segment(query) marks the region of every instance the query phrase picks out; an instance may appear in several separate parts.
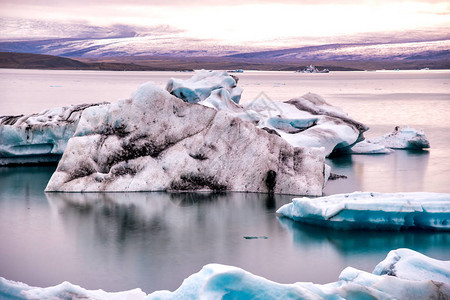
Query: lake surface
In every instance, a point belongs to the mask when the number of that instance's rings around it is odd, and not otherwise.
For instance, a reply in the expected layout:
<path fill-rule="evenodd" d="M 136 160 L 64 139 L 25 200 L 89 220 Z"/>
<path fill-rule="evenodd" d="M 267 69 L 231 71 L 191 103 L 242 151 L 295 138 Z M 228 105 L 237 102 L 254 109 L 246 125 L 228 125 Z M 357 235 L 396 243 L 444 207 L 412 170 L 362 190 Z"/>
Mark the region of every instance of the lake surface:
<path fill-rule="evenodd" d="M 393 249 L 407 247 L 439 259 L 450 260 L 450 234 L 424 231 L 394 232 L 342 232 L 302 225 L 276 215 L 276 208 L 291 201 L 291 196 L 242 193 L 205 194 L 172 193 L 44 194 L 44 189 L 55 167 L 17 167 L 0 169 L 0 276 L 38 286 L 54 285 L 66 280 L 89 289 L 116 291 L 139 287 L 148 292 L 163 289 L 175 290 L 184 279 L 208 263 L 222 263 L 236 266 L 274 281 L 285 283 L 304 281 L 323 283 L 336 281 L 340 272 L 349 265 L 369 272 Z M 372 127 L 366 136 L 373 137 L 389 132 L 397 125 L 409 125 L 416 128 L 423 128 L 431 143 L 430 151 L 397 151 L 393 154 L 367 156 L 357 155 L 336 157 L 328 160 L 335 173 L 348 175 L 348 179 L 329 182 L 324 191 L 325 195 L 358 190 L 389 192 L 412 191 L 450 192 L 450 167 L 448 150 L 450 146 L 450 71 L 401 71 L 397 72 L 334 72 L 327 74 L 298 74 L 287 72 L 246 72 L 240 75 L 239 85 L 244 88 L 243 102 L 257 98 L 261 92 L 273 100 L 283 101 L 310 92 L 319 93 L 330 103 L 340 107 L 355 119 Z M 49 107 L 90 102 L 110 101 L 128 97 L 142 82 L 153 81 L 162 87 L 170 77 L 189 78 L 192 73 L 160 72 L 124 72 L 0 70 L 0 115 L 38 112 Z M 268 238 L 244 239 L 249 236 Z"/>

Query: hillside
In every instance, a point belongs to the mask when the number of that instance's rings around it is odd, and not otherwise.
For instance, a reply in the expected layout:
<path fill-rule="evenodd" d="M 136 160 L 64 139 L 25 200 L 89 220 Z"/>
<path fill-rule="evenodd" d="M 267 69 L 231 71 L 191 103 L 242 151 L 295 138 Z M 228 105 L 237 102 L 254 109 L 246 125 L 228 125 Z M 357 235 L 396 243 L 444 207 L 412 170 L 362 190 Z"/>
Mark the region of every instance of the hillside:
<path fill-rule="evenodd" d="M 148 71 L 163 70 L 164 68 L 153 67 L 149 66 L 143 66 L 130 63 L 98 62 L 93 63 L 83 62 L 73 59 L 49 55 L 22 53 L 0 52 L 0 68 L 36 69 L 85 70 L 104 70 L 125 71 L 123 70 L 132 71 Z"/>
<path fill-rule="evenodd" d="M 321 69 L 328 69 L 332 71 L 351 71 L 385 69 L 421 69 L 427 67 L 433 69 L 450 69 L 450 60 L 365 60 L 302 60 L 280 61 L 268 58 L 217 57 L 172 57 L 150 56 L 128 56 L 87 58 L 83 57 L 74 59 L 49 55 L 22 53 L 0 52 L 0 68 L 37 69 L 86 70 L 135 71 L 179 71 L 197 69 L 231 70 L 236 69 L 270 71 L 291 71 L 300 70 L 311 64 Z"/>

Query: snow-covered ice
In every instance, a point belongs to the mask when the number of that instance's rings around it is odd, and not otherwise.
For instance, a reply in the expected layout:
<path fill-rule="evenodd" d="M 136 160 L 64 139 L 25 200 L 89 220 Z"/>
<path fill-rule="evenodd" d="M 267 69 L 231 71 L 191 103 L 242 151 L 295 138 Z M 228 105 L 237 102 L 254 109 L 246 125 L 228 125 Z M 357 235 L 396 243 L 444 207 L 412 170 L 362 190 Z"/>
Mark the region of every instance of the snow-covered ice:
<path fill-rule="evenodd" d="M 0 298 L 5 299 L 17 299 L 48 300 L 71 299 L 76 299 L 119 300 L 125 299 L 130 300 L 142 300 L 146 298 L 147 294 L 140 289 L 136 289 L 122 292 L 106 292 L 102 290 L 87 290 L 77 285 L 72 284 L 67 281 L 55 286 L 44 288 L 32 287 L 24 283 L 6 280 L 5 278 L 0 277 Z"/>
<path fill-rule="evenodd" d="M 106 103 L 100 103 L 98 104 L 91 104 L 73 105 L 45 110 L 39 113 L 25 116 L 0 116 L 0 165 L 28 163 L 35 163 L 53 161 L 58 161 L 66 146 L 67 142 L 74 133 L 83 110 L 89 107 L 101 105 Z"/>
<path fill-rule="evenodd" d="M 375 267 L 373 274 L 378 275 L 384 275 L 395 276 L 404 279 L 415 281 L 428 280 L 432 280 L 436 282 L 442 282 L 446 284 L 450 284 L 450 261 L 443 261 L 434 259 L 409 249 L 398 249 L 390 252 L 386 258 Z"/>
<path fill-rule="evenodd" d="M 278 102 L 265 99 L 257 99 L 244 105 L 247 114 L 259 127 L 273 130 L 292 145 L 298 147 L 322 148 L 326 157 L 335 150 L 349 148 L 354 144 L 364 139 L 363 133 L 368 130 L 368 127 L 352 119 L 344 112 L 339 108 L 328 104 L 323 98 L 315 94 L 309 93 L 300 97 L 284 102 Z"/>
<path fill-rule="evenodd" d="M 436 230 L 450 230 L 450 194 L 417 192 L 413 193 L 387 193 L 355 192 L 348 194 L 341 194 L 317 198 L 294 198 L 292 203 L 286 204 L 278 209 L 277 213 L 296 221 L 343 229 L 362 229 L 360 228 L 394 230 L 414 228 L 420 228 Z"/>
<path fill-rule="evenodd" d="M 330 105 L 318 95 L 309 94 L 283 103 L 260 98 L 254 100 L 242 106 L 239 102 L 243 89 L 237 86 L 238 78 L 225 72 L 200 70 L 196 72 L 194 76 L 186 80 L 181 80 L 172 78 L 168 81 L 166 89 L 177 97 L 187 102 L 197 102 L 203 105 L 250 122 L 256 126 L 281 137 L 294 147 L 309 148 L 317 148 L 326 156 L 335 150 L 341 150 L 346 149 L 363 139 L 363 134 L 368 128 L 350 118 L 340 109 Z M 40 113 L 27 116 L 8 116 L 0 117 L 0 165 L 16 163 L 35 163 L 59 160 L 69 140 L 74 133 L 82 113 L 86 108 L 100 104 L 85 104 L 46 110 Z M 106 134 L 112 128 L 104 128 Z M 150 106 L 146 110 L 153 110 Z"/>
<path fill-rule="evenodd" d="M 278 136 L 257 128 L 252 124 L 230 114 L 197 104 L 186 103 L 151 83 L 146 83 L 139 88 L 131 98 L 107 105 L 89 108 L 84 111 L 74 135 L 70 140 L 55 172 L 48 183 L 46 191 L 80 192 L 85 191 L 147 191 L 188 190 L 220 190 L 282 193 L 286 194 L 321 195 L 327 172 L 324 156 L 321 151 L 307 148 L 295 148 Z"/>
<path fill-rule="evenodd" d="M 11 281 L 0 277 L 0 295 L 8 298 L 19 299 L 78 299 L 84 298 L 93 299 L 134 299 L 138 300 L 171 299 L 327 299 L 331 300 L 350 299 L 448 299 L 450 292 L 450 261 L 442 261 L 433 259 L 409 249 L 398 249 L 390 252 L 386 258 L 376 266 L 373 273 L 363 271 L 348 267 L 341 272 L 338 281 L 327 284 L 317 284 L 305 282 L 299 282 L 291 284 L 280 284 L 259 276 L 254 275 L 238 267 L 215 264 L 205 265 L 199 272 L 187 277 L 176 291 L 157 291 L 147 295 L 140 289 L 114 293 L 106 292 L 102 290 L 87 290 L 81 287 L 65 282 L 56 286 L 44 288 L 32 287 L 23 283 Z"/>
<path fill-rule="evenodd" d="M 370 143 L 365 140 L 360 142 L 359 142 L 354 145 L 350 148 L 344 149 L 343 151 L 344 153 L 355 154 L 387 154 L 392 152 L 394 151 L 382 145 L 373 143 Z"/>
<path fill-rule="evenodd" d="M 396 127 L 393 132 L 392 132 L 380 137 L 368 140 L 368 143 L 377 144 L 381 145 L 388 148 L 399 149 L 419 149 L 430 148 L 430 144 L 423 131 L 424 130 L 418 130 L 405 126 L 401 128 Z"/>
<path fill-rule="evenodd" d="M 212 91 L 220 89 L 224 89 L 230 93 L 230 97 L 235 103 L 239 103 L 243 89 L 237 86 L 237 77 L 229 75 L 227 72 L 215 71 L 199 70 L 190 78 L 186 80 L 171 78 L 166 85 L 166 90 L 175 96 L 189 103 L 196 103 L 204 100 L 210 96 Z"/>
<path fill-rule="evenodd" d="M 339 108 L 329 104 L 320 96 L 312 93 L 284 102 L 273 101 L 264 97 L 253 100 L 242 105 L 238 105 L 242 89 L 236 86 L 238 80 L 236 76 L 231 76 L 224 72 L 210 72 L 201 70 L 188 80 L 169 79 L 166 89 L 177 97 L 187 102 L 195 102 L 218 110 L 223 111 L 250 122 L 271 133 L 279 135 L 294 147 L 305 147 L 321 149 L 326 157 L 335 150 L 345 149 L 364 139 L 363 133 L 368 130 L 368 127 L 352 119 Z"/>

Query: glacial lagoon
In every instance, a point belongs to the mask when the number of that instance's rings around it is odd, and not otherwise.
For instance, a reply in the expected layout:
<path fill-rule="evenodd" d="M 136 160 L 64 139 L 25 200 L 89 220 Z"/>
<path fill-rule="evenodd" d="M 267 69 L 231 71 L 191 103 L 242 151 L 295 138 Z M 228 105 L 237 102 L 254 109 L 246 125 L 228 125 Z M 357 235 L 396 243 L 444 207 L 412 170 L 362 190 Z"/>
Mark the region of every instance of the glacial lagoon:
<path fill-rule="evenodd" d="M 175 290 L 187 276 L 199 271 L 202 266 L 209 263 L 230 264 L 280 283 L 303 281 L 322 283 L 336 281 L 339 274 L 347 265 L 370 272 L 392 249 L 409 248 L 434 258 L 450 260 L 450 233 L 417 231 L 399 232 L 342 232 L 299 224 L 275 214 L 276 209 L 291 201 L 292 196 L 243 193 L 200 194 L 174 193 L 44 194 L 44 189 L 55 167 L 31 167 L 0 168 L 0 276 L 35 286 L 54 285 L 66 280 L 89 289 L 117 291 L 141 287 L 146 293 L 163 289 Z M 282 101 L 310 92 L 321 94 L 330 104 L 340 107 L 355 119 L 372 127 L 365 136 L 373 137 L 389 132 L 399 124 L 423 129 L 431 144 L 429 151 L 400 151 L 387 155 L 363 155 L 341 156 L 328 159 L 334 173 L 346 175 L 348 179 L 330 180 L 323 193 L 327 195 L 352 191 L 403 192 L 414 191 L 449 192 L 450 165 L 448 151 L 450 147 L 450 123 L 447 118 L 450 111 L 450 71 L 399 71 L 393 72 L 332 72 L 328 74 L 298 74 L 287 72 L 243 72 L 238 83 L 244 88 L 243 102 L 261 96 Z M 0 115 L 36 112 L 50 107 L 89 102 L 113 101 L 126 97 L 142 83 L 150 80 L 163 87 L 170 77 L 189 78 L 192 74 L 169 72 L 117 72 L 0 70 L 1 99 Z"/>

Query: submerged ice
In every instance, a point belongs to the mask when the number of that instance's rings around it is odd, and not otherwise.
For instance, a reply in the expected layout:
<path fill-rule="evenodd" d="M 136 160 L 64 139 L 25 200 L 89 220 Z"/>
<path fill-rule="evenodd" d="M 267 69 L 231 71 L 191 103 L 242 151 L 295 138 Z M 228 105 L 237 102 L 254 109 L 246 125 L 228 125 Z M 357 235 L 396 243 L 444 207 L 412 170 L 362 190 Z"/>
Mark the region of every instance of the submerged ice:
<path fill-rule="evenodd" d="M 416 228 L 439 230 L 450 230 L 450 194 L 417 192 L 413 193 L 385 193 L 356 192 L 348 194 L 340 194 L 318 198 L 294 198 L 292 203 L 286 204 L 277 210 L 277 213 L 296 221 L 343 229 L 361 229 L 361 228 L 394 230 Z"/>
<path fill-rule="evenodd" d="M 291 284 L 280 284 L 259 276 L 254 275 L 240 268 L 217 264 L 207 264 L 198 272 L 186 278 L 178 289 L 172 292 L 168 291 L 157 291 L 148 295 L 139 289 L 115 293 L 111 293 L 100 290 L 87 290 L 81 287 L 65 282 L 59 285 L 46 288 L 32 287 L 25 284 L 4 279 L 0 277 L 0 294 L 8 298 L 21 299 L 65 299 L 69 298 L 108 299 L 134 299 L 139 300 L 168 299 L 327 299 L 331 300 L 352 299 L 447 299 L 450 294 L 450 261 L 444 261 L 433 259 L 409 249 L 392 250 L 385 259 L 377 265 L 372 273 L 367 272 L 348 267 L 341 272 L 338 281 L 327 284 L 316 284 L 304 282 L 299 282 Z"/>

